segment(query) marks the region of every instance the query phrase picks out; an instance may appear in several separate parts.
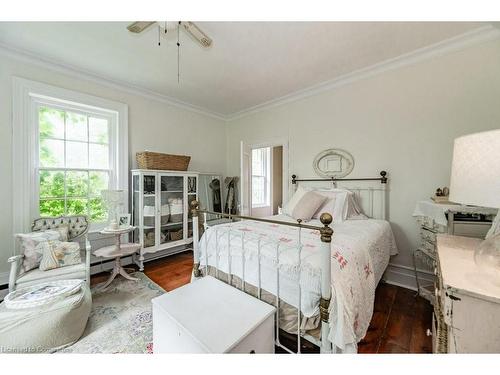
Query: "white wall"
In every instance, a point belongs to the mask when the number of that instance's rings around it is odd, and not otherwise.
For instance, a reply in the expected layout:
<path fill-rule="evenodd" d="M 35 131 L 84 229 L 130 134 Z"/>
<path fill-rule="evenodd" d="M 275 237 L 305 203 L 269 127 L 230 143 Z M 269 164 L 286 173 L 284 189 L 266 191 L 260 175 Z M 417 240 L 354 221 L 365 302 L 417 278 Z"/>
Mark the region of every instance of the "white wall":
<path fill-rule="evenodd" d="M 129 105 L 129 164 L 131 168 L 136 167 L 135 152 L 145 150 L 192 155 L 190 170 L 216 172 L 223 173 L 225 169 L 225 126 L 223 121 L 164 103 L 122 91 L 90 81 L 63 74 L 28 62 L 5 56 L 0 53 L 0 174 L 1 178 L 0 193 L 0 285 L 4 282 L 5 274 L 8 270 L 7 258 L 12 254 L 11 244 L 12 230 L 12 76 L 17 76 L 125 103 Z"/>
<path fill-rule="evenodd" d="M 303 177 L 313 176 L 312 161 L 317 153 L 328 148 L 342 148 L 352 153 L 355 159 L 355 168 L 350 177 L 378 176 L 378 172 L 383 169 L 389 171 L 390 205 L 390 219 L 401 254 L 391 261 L 396 264 L 411 266 L 411 250 L 417 246 L 418 233 L 416 225 L 411 215 L 416 201 L 429 198 L 438 186 L 449 186 L 449 181 L 453 139 L 460 135 L 500 127 L 500 42 L 494 41 L 390 71 L 303 99 L 272 108 L 229 122 L 227 126 L 227 175 L 239 175 L 239 142 L 256 143 L 284 137 L 289 139 L 289 175 L 294 173 Z"/>

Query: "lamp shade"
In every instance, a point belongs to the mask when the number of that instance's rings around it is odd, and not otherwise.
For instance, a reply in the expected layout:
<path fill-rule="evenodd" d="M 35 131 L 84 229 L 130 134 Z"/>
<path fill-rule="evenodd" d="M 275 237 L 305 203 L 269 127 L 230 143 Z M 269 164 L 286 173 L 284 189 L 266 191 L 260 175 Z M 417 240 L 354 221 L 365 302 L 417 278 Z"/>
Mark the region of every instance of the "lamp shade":
<path fill-rule="evenodd" d="M 472 134 L 460 137 L 454 140 L 454 145 L 449 200 L 453 202 L 469 205 L 496 208 L 500 208 L 500 129 L 496 130 Z"/>

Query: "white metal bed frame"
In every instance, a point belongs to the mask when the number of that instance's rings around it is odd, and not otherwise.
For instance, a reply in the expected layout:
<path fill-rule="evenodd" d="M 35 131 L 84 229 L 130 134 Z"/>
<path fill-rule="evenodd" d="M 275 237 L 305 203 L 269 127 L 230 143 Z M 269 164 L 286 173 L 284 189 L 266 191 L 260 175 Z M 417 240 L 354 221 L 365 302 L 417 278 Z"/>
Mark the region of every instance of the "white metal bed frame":
<path fill-rule="evenodd" d="M 301 338 L 304 338 L 320 348 L 320 353 L 333 353 L 332 343 L 328 340 L 329 332 L 329 311 L 331 295 L 331 238 L 334 230 L 330 227 L 333 219 L 329 213 L 323 213 L 320 218 L 323 227 L 303 224 L 299 219 L 297 223 L 284 222 L 275 220 L 213 212 L 200 209 L 198 201 L 191 201 L 191 210 L 193 221 L 193 251 L 194 255 L 193 274 L 193 280 L 203 276 L 200 266 L 200 229 L 207 230 L 209 226 L 207 222 L 207 214 L 231 219 L 250 220 L 295 227 L 299 227 L 298 256 L 299 281 L 298 286 L 297 329 L 297 353 L 301 353 Z M 320 307 L 321 331 L 319 340 L 307 334 L 302 334 L 300 329 L 301 325 L 301 291 L 300 278 L 302 245 L 301 240 L 301 229 L 317 230 L 321 233 L 321 245 L 320 249 L 321 255 L 321 290 Z M 296 186 L 298 182 L 331 182 L 335 188 L 339 182 L 354 193 L 364 212 L 369 217 L 379 219 L 386 219 L 386 196 L 387 172 L 381 171 L 380 177 L 374 178 L 344 179 L 298 179 L 296 175 L 292 175 L 292 185 Z M 276 330 L 275 345 L 290 353 L 295 353 L 279 341 L 279 306 L 280 302 L 279 291 L 279 241 L 276 241 L 276 309 Z M 261 299 L 261 283 L 260 240 L 257 249 L 258 282 L 257 289 L 257 298 Z M 228 282 L 230 286 L 232 281 L 230 241 L 231 228 L 223 227 L 228 233 Z M 379 181 L 380 187 L 366 186 L 347 186 L 353 181 Z M 245 293 L 245 257 L 242 256 L 242 265 L 241 288 Z M 216 242 L 215 251 L 215 277 L 218 278 L 218 268 L 219 250 Z M 205 254 L 205 274 L 208 274 L 208 254 Z M 244 233 L 242 233 L 242 255 L 244 255 L 245 249 Z M 216 241 L 220 238 L 216 233 Z"/>

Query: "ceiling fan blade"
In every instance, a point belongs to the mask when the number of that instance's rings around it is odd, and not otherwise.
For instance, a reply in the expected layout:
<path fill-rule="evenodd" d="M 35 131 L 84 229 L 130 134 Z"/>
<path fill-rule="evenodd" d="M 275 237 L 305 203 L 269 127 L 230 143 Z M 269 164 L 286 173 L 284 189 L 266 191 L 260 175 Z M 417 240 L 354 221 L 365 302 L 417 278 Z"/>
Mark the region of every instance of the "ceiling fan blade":
<path fill-rule="evenodd" d="M 182 24 L 186 32 L 190 34 L 200 45 L 207 48 L 211 46 L 212 42 L 212 39 L 205 34 L 195 23 L 188 21 L 186 22 L 182 22 Z"/>
<path fill-rule="evenodd" d="M 136 33 L 140 33 L 150 26 L 156 22 L 146 21 L 137 21 L 139 22 L 134 22 L 126 27 L 131 32 Z"/>

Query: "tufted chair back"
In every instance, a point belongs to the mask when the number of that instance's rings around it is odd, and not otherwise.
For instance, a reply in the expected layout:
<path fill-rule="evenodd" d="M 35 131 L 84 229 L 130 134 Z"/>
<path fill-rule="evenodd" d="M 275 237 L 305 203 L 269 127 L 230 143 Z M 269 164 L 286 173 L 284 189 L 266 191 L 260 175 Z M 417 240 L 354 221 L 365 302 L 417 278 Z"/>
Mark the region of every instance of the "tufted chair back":
<path fill-rule="evenodd" d="M 73 241 L 84 235 L 88 232 L 89 228 L 89 223 L 87 217 L 84 215 L 79 215 L 77 216 L 64 216 L 53 218 L 39 218 L 34 220 L 32 227 L 32 231 L 40 231 L 52 229 L 56 228 L 62 225 L 68 225 L 69 229 L 68 240 Z"/>

